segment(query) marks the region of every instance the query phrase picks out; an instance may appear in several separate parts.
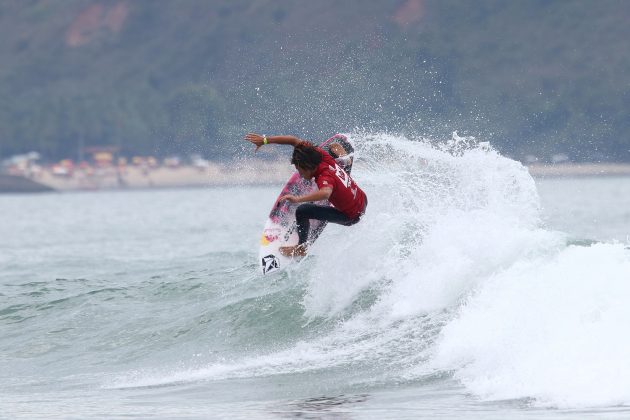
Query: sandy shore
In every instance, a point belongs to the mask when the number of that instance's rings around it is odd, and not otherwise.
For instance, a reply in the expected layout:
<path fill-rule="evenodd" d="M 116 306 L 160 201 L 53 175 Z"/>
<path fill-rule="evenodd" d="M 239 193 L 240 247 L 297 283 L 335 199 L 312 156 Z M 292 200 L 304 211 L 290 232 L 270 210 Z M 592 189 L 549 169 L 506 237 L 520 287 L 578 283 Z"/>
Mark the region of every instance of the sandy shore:
<path fill-rule="evenodd" d="M 271 162 L 256 160 L 248 160 L 230 164 L 212 164 L 204 168 L 185 166 L 173 168 L 166 167 L 152 168 L 129 167 L 123 168 L 100 168 L 90 172 L 76 171 L 70 176 L 57 176 L 46 170 L 31 179 L 45 188 L 51 188 L 58 191 L 129 189 L 162 188 L 195 187 L 204 187 L 226 185 L 258 185 L 283 183 L 294 171 L 293 167 L 285 162 Z M 533 164 L 526 166 L 532 175 L 537 178 L 595 176 L 630 176 L 630 164 L 583 163 L 585 164 L 557 164 L 553 165 Z M 4 188 L 4 192 L 18 192 L 20 183 L 16 183 L 9 188 Z M 24 192 L 32 191 L 24 188 Z"/>
<path fill-rule="evenodd" d="M 167 188 L 186 187 L 196 187 L 226 185 L 251 185 L 277 183 L 283 183 L 293 172 L 292 166 L 286 163 L 252 161 L 242 161 L 232 165 L 222 164 L 212 164 L 206 168 L 199 168 L 190 166 L 149 168 L 127 167 L 123 169 L 117 168 L 99 168 L 90 173 L 77 171 L 70 176 L 57 176 L 45 170 L 33 180 L 58 191 L 119 189 Z"/>
<path fill-rule="evenodd" d="M 568 177 L 591 176 L 626 176 L 630 175 L 630 164 L 624 163 L 565 163 L 561 164 L 531 164 L 526 166 L 533 177 Z"/>

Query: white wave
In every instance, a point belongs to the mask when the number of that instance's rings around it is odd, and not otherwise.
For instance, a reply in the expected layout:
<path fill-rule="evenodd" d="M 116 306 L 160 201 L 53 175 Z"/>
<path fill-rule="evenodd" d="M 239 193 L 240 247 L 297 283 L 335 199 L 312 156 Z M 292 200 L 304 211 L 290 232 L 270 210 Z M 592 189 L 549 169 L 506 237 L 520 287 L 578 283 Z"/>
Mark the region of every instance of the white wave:
<path fill-rule="evenodd" d="M 488 399 L 535 398 L 539 404 L 563 407 L 606 406 L 630 403 L 630 338 L 625 332 L 630 322 L 630 256 L 622 244 L 597 244 L 590 247 L 572 246 L 556 254 L 522 261 L 488 279 L 461 309 L 459 316 L 444 328 L 436 349 L 435 368 L 455 370 L 455 375 L 474 393 Z"/>
<path fill-rule="evenodd" d="M 385 330 L 398 320 L 412 324 L 420 314 L 435 314 L 462 306 L 445 327 L 434 350 L 435 360 L 428 366 L 421 364 L 414 370 L 419 376 L 433 369 L 454 370 L 455 376 L 476 395 L 491 399 L 514 398 L 535 398 L 538 404 L 570 407 L 630 403 L 630 341 L 623 332 L 630 318 L 626 302 L 630 301 L 630 267 L 628 251 L 620 244 L 567 248 L 565 234 L 541 229 L 540 206 L 534 182 L 524 167 L 486 146 L 457 137 L 443 146 L 399 137 L 377 135 L 355 139 L 359 157 L 355 169 L 356 178 L 371 199 L 366 218 L 349 233 L 340 226 L 323 238 L 320 250 L 325 260 L 313 271 L 304 303 L 309 315 L 329 316 L 347 307 L 366 287 L 379 289 L 379 300 L 364 316 L 373 330 Z M 402 376 L 409 378 L 414 376 L 405 371 Z"/>

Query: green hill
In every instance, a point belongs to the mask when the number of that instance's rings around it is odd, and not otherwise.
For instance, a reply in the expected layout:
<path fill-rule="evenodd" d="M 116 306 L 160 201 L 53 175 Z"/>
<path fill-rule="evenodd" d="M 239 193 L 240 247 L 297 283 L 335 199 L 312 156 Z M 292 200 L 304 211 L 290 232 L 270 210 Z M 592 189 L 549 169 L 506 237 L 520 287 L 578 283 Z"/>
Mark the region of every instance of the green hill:
<path fill-rule="evenodd" d="M 76 156 L 83 145 L 120 145 L 123 154 L 187 154 L 197 152 L 215 159 L 233 157 L 244 145 L 240 139 L 245 132 L 290 133 L 314 139 L 356 128 L 394 131 L 444 138 L 454 130 L 488 140 L 505 152 L 520 158 L 532 153 L 545 159 L 556 153 L 565 153 L 575 160 L 630 161 L 629 129 L 630 89 L 630 25 L 630 2 L 621 0 L 585 1 L 410 0 L 400 1 L 321 0 L 316 2 L 279 0 L 237 1 L 99 0 L 8 0 L 0 4 L 0 157 L 35 149 L 51 159 Z"/>

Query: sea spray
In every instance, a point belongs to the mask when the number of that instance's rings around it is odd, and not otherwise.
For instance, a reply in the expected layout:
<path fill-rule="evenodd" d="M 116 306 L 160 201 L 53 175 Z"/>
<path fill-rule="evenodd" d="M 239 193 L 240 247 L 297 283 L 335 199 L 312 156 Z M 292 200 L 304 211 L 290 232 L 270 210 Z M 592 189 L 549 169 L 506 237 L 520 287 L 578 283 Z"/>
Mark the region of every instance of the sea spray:
<path fill-rule="evenodd" d="M 450 142 L 434 144 L 426 140 L 412 140 L 399 136 L 374 134 L 354 136 L 358 157 L 355 178 L 368 195 L 369 205 L 363 221 L 351 230 L 333 225 L 313 249 L 315 255 L 324 255 L 309 274 L 309 287 L 305 300 L 306 314 L 327 316 L 344 309 L 367 288 L 375 287 L 381 290 L 378 307 L 389 306 L 389 316 L 396 318 L 434 311 L 451 306 L 473 286 L 478 279 L 483 279 L 504 264 L 510 264 L 530 248 L 523 243 L 529 241 L 529 233 L 536 234 L 539 221 L 539 202 L 533 180 L 522 165 L 499 154 L 485 143 L 477 144 L 472 139 L 455 136 Z"/>

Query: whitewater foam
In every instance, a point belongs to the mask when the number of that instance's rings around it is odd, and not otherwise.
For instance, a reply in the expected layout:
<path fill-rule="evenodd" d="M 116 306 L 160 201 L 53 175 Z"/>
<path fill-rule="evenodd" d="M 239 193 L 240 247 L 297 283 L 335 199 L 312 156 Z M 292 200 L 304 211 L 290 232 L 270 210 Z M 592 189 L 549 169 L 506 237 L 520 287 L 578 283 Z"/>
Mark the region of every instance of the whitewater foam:
<path fill-rule="evenodd" d="M 436 349 L 435 366 L 440 369 L 454 370 L 457 378 L 475 393 L 489 399 L 535 398 L 538 404 L 567 407 L 628 404 L 630 400 L 630 360 L 628 354 L 630 339 L 625 333 L 630 321 L 630 310 L 627 303 L 630 298 L 630 256 L 622 244 L 596 244 L 589 247 L 572 246 L 554 254 L 522 261 L 488 279 L 463 305 L 458 316 L 443 329 Z"/>

